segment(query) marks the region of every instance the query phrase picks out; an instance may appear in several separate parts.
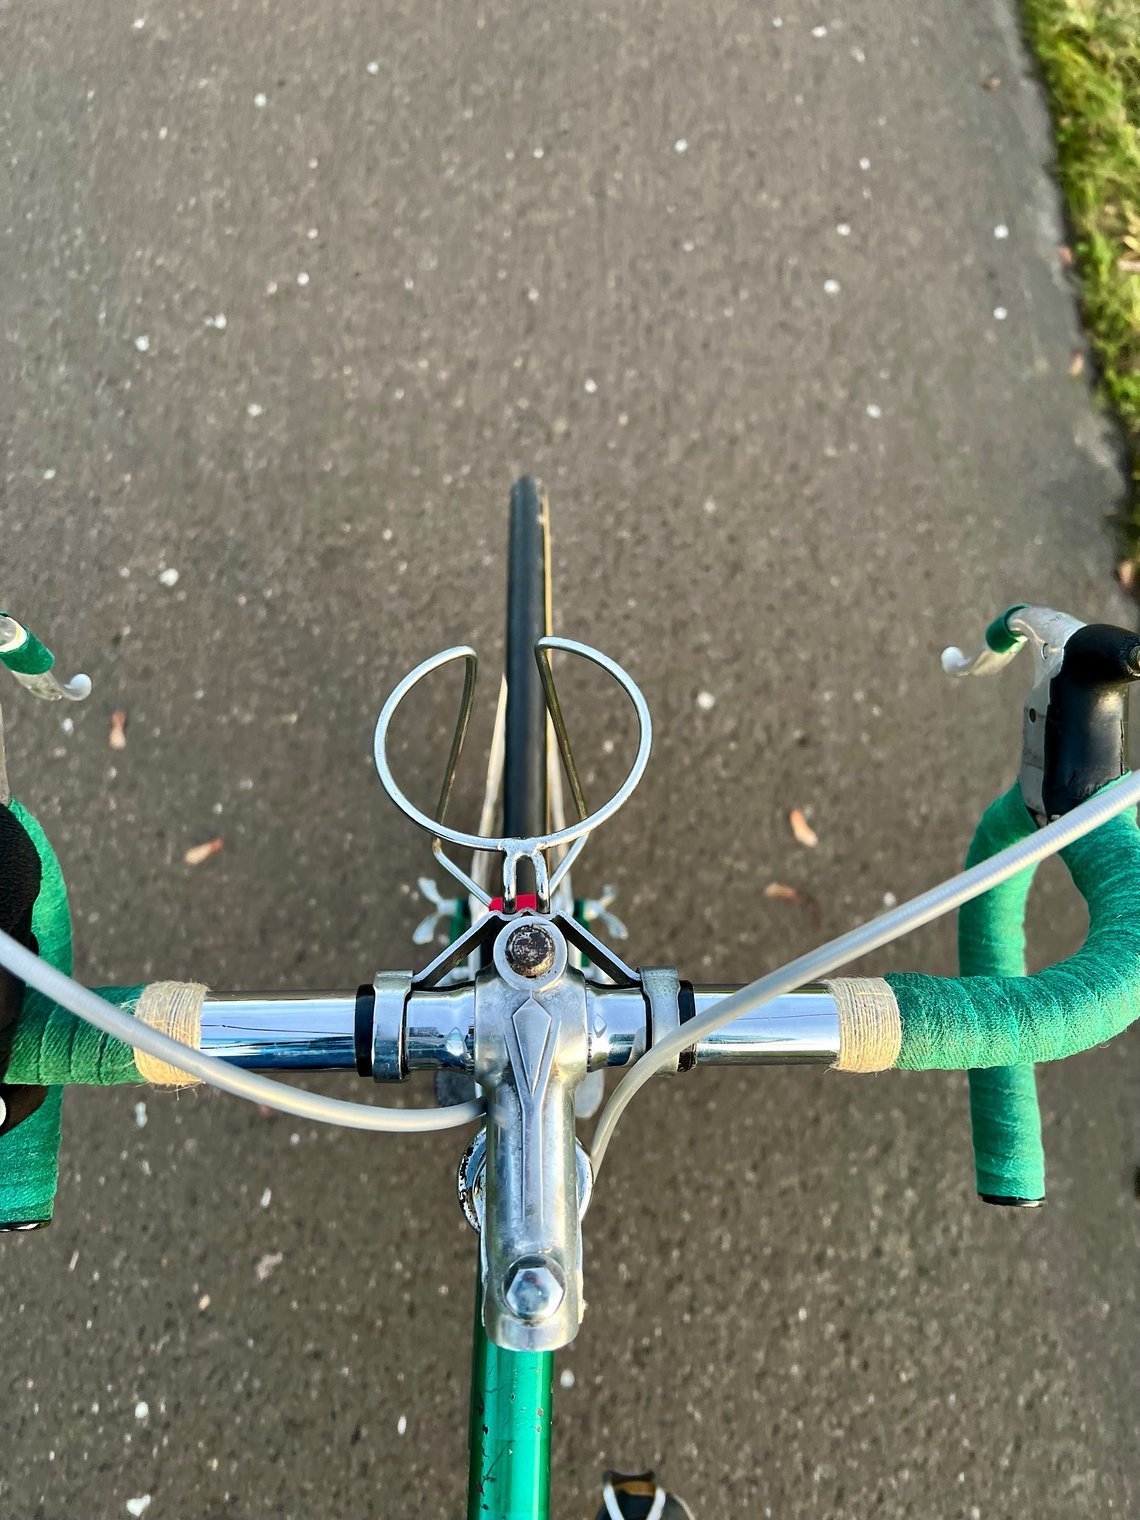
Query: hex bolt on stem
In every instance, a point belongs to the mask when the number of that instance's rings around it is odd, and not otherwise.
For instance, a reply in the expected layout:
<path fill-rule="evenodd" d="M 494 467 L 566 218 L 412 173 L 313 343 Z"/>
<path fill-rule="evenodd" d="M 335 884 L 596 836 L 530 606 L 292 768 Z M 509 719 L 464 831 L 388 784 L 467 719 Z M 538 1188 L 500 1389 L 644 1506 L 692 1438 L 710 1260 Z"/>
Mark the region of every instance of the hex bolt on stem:
<path fill-rule="evenodd" d="M 511 1314 L 517 1319 L 528 1324 L 539 1324 L 557 1312 L 564 1296 L 564 1287 L 550 1264 L 539 1257 L 522 1257 L 509 1268 L 504 1281 L 504 1300 Z"/>

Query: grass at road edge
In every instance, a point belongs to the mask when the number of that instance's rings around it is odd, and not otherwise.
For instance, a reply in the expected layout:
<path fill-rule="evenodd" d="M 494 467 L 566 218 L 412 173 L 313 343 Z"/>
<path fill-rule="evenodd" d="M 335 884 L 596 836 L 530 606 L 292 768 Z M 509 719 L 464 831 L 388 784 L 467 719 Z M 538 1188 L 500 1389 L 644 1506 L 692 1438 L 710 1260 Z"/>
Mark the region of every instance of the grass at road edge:
<path fill-rule="evenodd" d="M 1104 397 L 1123 423 L 1130 458 L 1132 489 L 1124 525 L 1125 553 L 1133 564 L 1140 565 L 1140 0 L 1021 0 L 1026 36 L 1036 56 L 1049 97 L 1058 148 L 1058 174 L 1074 236 L 1074 256 L 1080 280 L 1083 310 Z"/>

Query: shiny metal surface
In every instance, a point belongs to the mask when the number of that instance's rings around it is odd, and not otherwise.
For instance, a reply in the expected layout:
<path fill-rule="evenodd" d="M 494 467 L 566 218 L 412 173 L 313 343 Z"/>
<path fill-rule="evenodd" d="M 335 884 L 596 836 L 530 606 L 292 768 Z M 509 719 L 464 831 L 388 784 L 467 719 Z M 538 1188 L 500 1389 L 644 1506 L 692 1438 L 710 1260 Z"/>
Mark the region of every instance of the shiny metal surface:
<path fill-rule="evenodd" d="M 644 998 L 648 1011 L 649 1044 L 658 1044 L 679 1027 L 681 1022 L 680 979 L 675 968 L 667 966 L 647 966 L 639 968 Z M 679 1072 L 680 1051 L 677 1060 L 663 1069 L 662 1075 L 675 1075 Z"/>
<path fill-rule="evenodd" d="M 1023 739 L 1019 773 L 1019 786 L 1024 803 L 1040 826 L 1048 821 L 1044 797 L 1046 731 L 1052 681 L 1061 668 L 1068 639 L 1086 625 L 1070 615 L 1043 607 L 1024 607 L 1006 619 L 1011 630 L 1029 641 L 1034 657 L 1034 680 L 1023 706 Z"/>
<path fill-rule="evenodd" d="M 412 984 L 412 973 L 408 971 L 381 971 L 374 977 L 374 1003 L 371 1048 L 371 1069 L 373 1078 L 378 1081 L 401 1081 L 408 1073 L 405 1044 L 405 1011 Z"/>
<path fill-rule="evenodd" d="M 406 1005 L 404 1044 L 407 1070 L 446 1069 L 472 1071 L 474 1063 L 474 988 L 471 982 L 458 985 L 413 992 Z"/>
<path fill-rule="evenodd" d="M 839 1054 L 839 1020 L 834 998 L 821 986 L 805 988 L 778 998 L 696 1043 L 697 1065 L 831 1063 Z M 590 1024 L 590 1067 L 627 1066 L 645 1051 L 645 1000 L 638 989 L 591 986 L 588 993 Z M 695 988 L 695 1010 L 699 1016 L 738 989 L 730 986 Z"/>
<path fill-rule="evenodd" d="M 273 994 L 212 993 L 202 1005 L 201 1050 L 247 1069 L 286 1070 L 320 1070 L 355 1069 L 355 993 L 304 992 Z"/>
<path fill-rule="evenodd" d="M 549 1351 L 569 1343 L 577 1334 L 583 1311 L 581 1222 L 574 1120 L 574 1090 L 586 1075 L 588 1058 L 586 988 L 582 974 L 569 969 L 565 937 L 549 920 L 528 919 L 551 936 L 556 951 L 550 973 L 537 979 L 518 974 L 507 959 L 503 935 L 495 941 L 493 967 L 479 973 L 475 996 L 475 1075 L 486 1102 L 486 1158 L 483 1182 L 483 1226 L 480 1237 L 484 1292 L 482 1321 L 493 1344 L 519 1352 Z"/>
<path fill-rule="evenodd" d="M 483 1229 L 485 1194 L 486 1128 L 481 1127 L 462 1155 L 457 1171 L 457 1191 L 461 1207 L 468 1223 L 477 1234 Z M 593 1176 L 588 1153 L 579 1139 L 575 1143 L 579 1206 L 579 1217 L 584 1219 L 593 1192 Z"/>
<path fill-rule="evenodd" d="M 203 1005 L 202 1049 L 250 1070 L 354 1070 L 355 993 L 289 993 L 285 994 L 213 994 Z M 839 1029 L 834 999 L 820 986 L 789 993 L 697 1043 L 698 1065 L 828 1063 L 838 1057 Z M 474 1070 L 474 988 L 467 984 L 412 991 L 405 1004 L 404 1055 L 407 1070 Z M 640 989 L 587 985 L 589 1069 L 626 1065 L 645 1048 L 646 1004 Z M 736 989 L 727 985 L 695 989 L 695 1011 L 702 1014 Z"/>

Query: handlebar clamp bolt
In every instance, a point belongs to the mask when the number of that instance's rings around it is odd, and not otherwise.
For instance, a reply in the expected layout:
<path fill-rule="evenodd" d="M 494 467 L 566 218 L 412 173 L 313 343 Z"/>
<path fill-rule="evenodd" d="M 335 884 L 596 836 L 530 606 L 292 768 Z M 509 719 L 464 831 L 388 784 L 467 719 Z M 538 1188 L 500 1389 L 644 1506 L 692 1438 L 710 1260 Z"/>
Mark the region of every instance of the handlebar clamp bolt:
<path fill-rule="evenodd" d="M 550 1318 L 559 1309 L 565 1294 L 564 1286 L 549 1263 L 540 1257 L 522 1257 L 509 1268 L 504 1281 L 504 1301 L 511 1314 L 519 1321 L 529 1324 L 538 1324 Z"/>
<path fill-rule="evenodd" d="M 556 945 L 553 935 L 542 924 L 528 923 L 518 927 L 509 934 L 505 947 L 506 959 L 512 970 L 525 977 L 536 979 L 546 976 L 554 967 L 556 956 Z"/>

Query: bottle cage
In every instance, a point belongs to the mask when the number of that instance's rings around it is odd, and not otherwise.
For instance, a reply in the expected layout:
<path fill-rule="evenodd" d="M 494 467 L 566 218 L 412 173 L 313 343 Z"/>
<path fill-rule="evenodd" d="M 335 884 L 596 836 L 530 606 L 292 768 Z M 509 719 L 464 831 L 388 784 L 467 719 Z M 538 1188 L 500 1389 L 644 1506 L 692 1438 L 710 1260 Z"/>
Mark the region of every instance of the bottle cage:
<path fill-rule="evenodd" d="M 432 836 L 434 854 L 444 868 L 479 901 L 490 907 L 493 897 L 444 852 L 444 843 L 477 852 L 490 852 L 502 855 L 502 900 L 508 913 L 515 910 L 519 861 L 530 861 L 534 870 L 539 910 L 547 912 L 551 897 L 586 843 L 589 834 L 623 807 L 644 774 L 652 746 L 652 726 L 648 706 L 638 686 L 619 664 L 593 647 L 574 640 L 547 635 L 533 646 L 547 709 L 578 816 L 576 821 L 552 832 L 527 838 L 468 833 L 448 826 L 445 821 L 472 712 L 479 659 L 474 649 L 464 645 L 446 649 L 422 662 L 400 681 L 385 703 L 377 722 L 374 740 L 374 762 L 384 790 L 403 813 Z M 638 721 L 638 742 L 635 758 L 621 786 L 604 805 L 588 813 L 553 675 L 551 657 L 556 650 L 585 659 L 608 673 L 630 699 Z M 460 707 L 434 819 L 415 806 L 396 782 L 387 753 L 388 732 L 395 714 L 411 690 L 430 674 L 457 660 L 464 660 L 465 668 Z M 552 871 L 548 866 L 547 853 L 566 846 L 565 852 Z"/>

